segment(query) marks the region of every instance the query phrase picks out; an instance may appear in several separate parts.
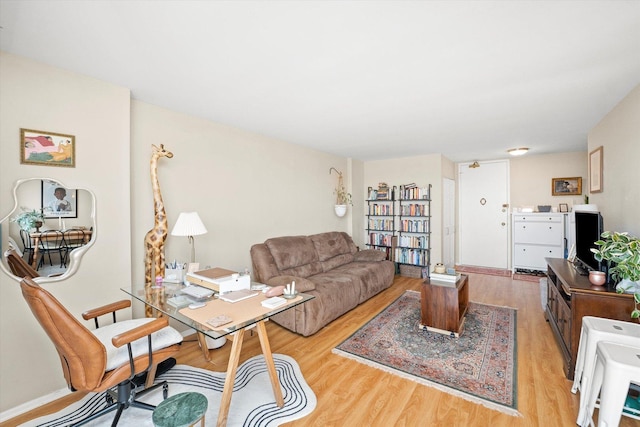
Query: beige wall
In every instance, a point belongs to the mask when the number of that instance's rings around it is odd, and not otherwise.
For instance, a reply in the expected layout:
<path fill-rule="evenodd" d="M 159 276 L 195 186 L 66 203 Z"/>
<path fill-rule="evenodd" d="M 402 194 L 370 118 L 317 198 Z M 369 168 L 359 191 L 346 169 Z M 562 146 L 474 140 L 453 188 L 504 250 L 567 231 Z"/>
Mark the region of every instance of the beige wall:
<path fill-rule="evenodd" d="M 567 203 L 570 209 L 574 204 L 584 204 L 584 196 L 588 191 L 587 168 L 587 152 L 569 152 L 565 153 L 542 155 L 528 155 L 510 159 L 510 198 L 512 208 L 519 208 L 527 206 L 550 205 L 556 209 L 560 203 Z M 552 178 L 560 178 L 563 177 L 582 177 L 582 196 L 552 196 L 552 189 L 551 184 Z"/>
<path fill-rule="evenodd" d="M 640 238 L 640 85 L 638 85 L 608 114 L 588 134 L 588 151 L 590 152 L 601 146 L 603 147 L 603 192 L 591 194 L 591 202 L 597 204 L 603 215 L 605 230 L 626 231 Z"/>
<path fill-rule="evenodd" d="M 67 185 L 91 188 L 98 197 L 98 237 L 77 275 L 64 282 L 47 286 L 76 316 L 88 308 L 124 297 L 119 288 L 140 285 L 143 278 L 143 237 L 153 225 L 152 197 L 149 176 L 150 145 L 164 143 L 176 156 L 160 161 L 159 172 L 170 228 L 181 211 L 198 210 L 210 233 L 196 238 L 197 257 L 202 263 L 240 269 L 250 265 L 249 246 L 269 237 L 286 234 L 307 234 L 330 230 L 351 231 L 357 244 L 364 245 L 364 201 L 366 188 L 382 181 L 394 185 L 415 182 L 419 185 L 432 184 L 432 260 L 440 259 L 442 177 L 455 178 L 455 164 L 438 154 L 363 163 L 296 146 L 131 100 L 127 89 L 0 52 L 0 218 L 7 214 L 10 189 L 16 179 L 44 175 L 61 180 Z M 15 282 L 0 272 L 0 412 L 64 388 L 60 363 L 52 346 L 31 315 Z M 604 192 L 591 198 L 603 208 L 606 224 L 640 234 L 637 160 L 640 156 L 637 140 L 640 92 L 638 87 L 589 134 L 589 150 L 603 144 L 605 153 Z M 568 153 L 560 155 L 526 157 L 512 164 L 512 202 L 525 204 L 559 203 L 561 198 L 549 197 L 551 176 L 585 176 L 585 153 Z M 77 142 L 77 168 L 57 168 L 23 165 L 18 163 L 19 131 L 20 127 L 74 134 Z M 333 166 L 346 173 L 346 183 L 355 200 L 346 218 L 338 219 L 333 212 L 333 189 L 337 180 L 328 171 Z M 166 251 L 168 259 L 185 259 L 188 250 L 186 238 L 168 237 Z"/>
<path fill-rule="evenodd" d="M 310 234 L 332 230 L 349 231 L 352 208 L 344 218 L 338 218 L 333 211 L 334 199 L 333 190 L 337 181 L 335 174 L 328 174 L 331 166 L 347 174 L 347 159 L 279 141 L 133 100 L 131 109 L 132 125 L 132 251 L 134 260 L 132 273 L 134 286 L 141 287 L 144 280 L 144 235 L 153 227 L 154 213 L 149 167 L 151 144 L 162 144 L 175 155 L 172 159 L 160 159 L 158 173 L 170 231 L 181 211 L 198 211 L 209 233 L 195 238 L 196 260 L 203 265 L 218 266 L 240 271 L 251 267 L 249 248 L 272 236 Z M 189 252 L 187 238 L 168 235 L 165 251 L 168 260 L 186 261 Z M 356 199 L 364 196 L 353 194 Z"/>
<path fill-rule="evenodd" d="M 3 53 L 0 62 L 0 218 L 12 205 L 9 191 L 17 179 L 43 175 L 60 180 L 68 185 L 91 188 L 97 195 L 98 241 L 87 253 L 78 274 L 66 281 L 45 286 L 76 315 L 89 308 L 124 298 L 121 287 L 139 287 L 144 279 L 144 235 L 153 225 L 153 206 L 149 170 L 151 144 L 164 143 L 174 154 L 174 159 L 161 159 L 159 175 L 170 228 L 181 211 L 198 211 L 210 232 L 196 238 L 197 256 L 202 263 L 236 269 L 250 267 L 249 247 L 270 237 L 287 234 L 308 234 L 331 230 L 347 231 L 351 229 L 352 208 L 344 219 L 337 218 L 333 212 L 335 175 L 328 175 L 332 166 L 347 173 L 351 162 L 347 159 L 275 140 L 131 100 L 128 89 Z M 31 405 L 37 399 L 65 389 L 65 384 L 57 354 L 23 301 L 18 284 L 0 272 L 0 412 L 20 411 L 19 404 Z M 73 134 L 76 138 L 77 168 L 57 168 L 20 165 L 18 161 L 19 131 L 21 127 Z M 167 259 L 184 259 L 188 253 L 187 239 L 168 236 L 166 248 Z M 365 197 L 359 188 L 352 190 L 356 201 Z M 362 170 L 362 163 L 353 162 L 355 168 Z M 136 316 L 143 310 L 135 305 Z"/>
<path fill-rule="evenodd" d="M 125 297 L 119 288 L 128 285 L 131 266 L 130 242 L 129 167 L 129 93 L 127 89 L 0 52 L 0 218 L 8 214 L 13 205 L 10 190 L 17 179 L 32 177 L 50 177 L 59 180 L 69 187 L 84 187 L 93 190 L 97 197 L 97 242 L 86 254 L 79 272 L 66 281 L 45 286 L 78 317 L 83 310 Z M 0 271 L 0 412 L 65 386 L 59 359 L 54 348 L 34 318 L 23 299 L 17 283 Z M 76 139 L 76 168 L 23 165 L 19 163 L 20 127 L 74 135 Z"/>

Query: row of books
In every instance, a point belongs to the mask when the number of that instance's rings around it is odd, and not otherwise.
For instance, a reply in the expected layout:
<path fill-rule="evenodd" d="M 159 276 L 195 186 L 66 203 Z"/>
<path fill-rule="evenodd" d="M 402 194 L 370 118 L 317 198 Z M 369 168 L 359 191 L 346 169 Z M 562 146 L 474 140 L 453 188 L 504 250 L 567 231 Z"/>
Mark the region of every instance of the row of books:
<path fill-rule="evenodd" d="M 425 233 L 429 233 L 429 222 L 426 220 L 400 220 L 400 231 L 404 232 Z"/>
<path fill-rule="evenodd" d="M 398 236 L 398 246 L 408 248 L 427 249 L 429 244 L 427 236 Z"/>
<path fill-rule="evenodd" d="M 428 205 L 424 204 L 417 203 L 415 204 L 401 204 L 400 209 L 400 216 L 428 216 L 429 212 Z"/>
<path fill-rule="evenodd" d="M 369 215 L 393 215 L 393 205 L 390 203 L 383 204 L 379 204 L 375 203 L 377 204 L 369 204 L 368 211 L 369 211 Z"/>
<path fill-rule="evenodd" d="M 430 186 L 424 187 L 418 187 L 414 182 L 409 184 L 401 185 L 400 188 L 400 193 L 399 195 L 401 200 L 412 200 L 421 199 L 428 200 L 430 197 Z"/>
<path fill-rule="evenodd" d="M 394 221 L 390 219 L 369 219 L 368 224 L 368 230 L 389 231 L 394 231 Z"/>
<path fill-rule="evenodd" d="M 406 264 L 421 265 L 426 265 L 428 260 L 428 256 L 427 251 L 419 249 L 401 248 L 396 248 L 395 255 L 395 262 Z"/>
<path fill-rule="evenodd" d="M 392 246 L 393 241 L 392 241 L 394 236 L 390 234 L 378 233 L 370 233 L 369 236 L 369 242 L 371 245 L 378 246 Z"/>

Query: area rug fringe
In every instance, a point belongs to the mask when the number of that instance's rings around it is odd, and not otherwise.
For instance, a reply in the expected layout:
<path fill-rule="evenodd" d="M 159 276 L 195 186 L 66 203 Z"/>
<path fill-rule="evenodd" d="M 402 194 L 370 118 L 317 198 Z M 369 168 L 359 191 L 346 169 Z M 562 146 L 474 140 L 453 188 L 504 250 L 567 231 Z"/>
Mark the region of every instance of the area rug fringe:
<path fill-rule="evenodd" d="M 461 398 L 474 403 L 482 405 L 490 409 L 498 411 L 514 417 L 522 417 L 522 415 L 516 410 L 497 404 L 485 400 L 435 382 L 411 375 L 393 368 L 388 367 L 335 348 L 332 351 L 333 353 L 353 360 L 380 370 L 418 383 Z"/>

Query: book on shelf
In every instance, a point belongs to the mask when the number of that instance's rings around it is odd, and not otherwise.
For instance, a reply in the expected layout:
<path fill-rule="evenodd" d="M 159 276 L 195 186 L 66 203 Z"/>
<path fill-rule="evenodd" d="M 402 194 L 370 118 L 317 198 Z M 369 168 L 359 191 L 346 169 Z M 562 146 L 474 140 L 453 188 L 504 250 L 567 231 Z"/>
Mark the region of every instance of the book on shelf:
<path fill-rule="evenodd" d="M 441 273 L 437 273 L 433 272 L 429 275 L 430 279 L 442 281 L 455 282 L 460 279 L 461 275 L 460 273 L 451 274 Z"/>

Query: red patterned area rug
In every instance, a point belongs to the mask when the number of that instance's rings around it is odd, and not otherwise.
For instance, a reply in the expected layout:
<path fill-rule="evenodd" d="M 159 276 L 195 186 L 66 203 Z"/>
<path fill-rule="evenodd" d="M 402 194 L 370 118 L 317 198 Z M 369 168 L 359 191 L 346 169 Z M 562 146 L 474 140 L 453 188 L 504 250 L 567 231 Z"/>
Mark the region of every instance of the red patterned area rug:
<path fill-rule="evenodd" d="M 420 292 L 407 291 L 383 311 L 334 349 L 335 353 L 471 401 L 514 416 L 521 416 L 517 411 L 517 372 L 516 309 L 494 306 L 471 302 L 468 307 L 463 334 L 457 338 L 419 328 L 421 316 L 420 310 Z"/>

